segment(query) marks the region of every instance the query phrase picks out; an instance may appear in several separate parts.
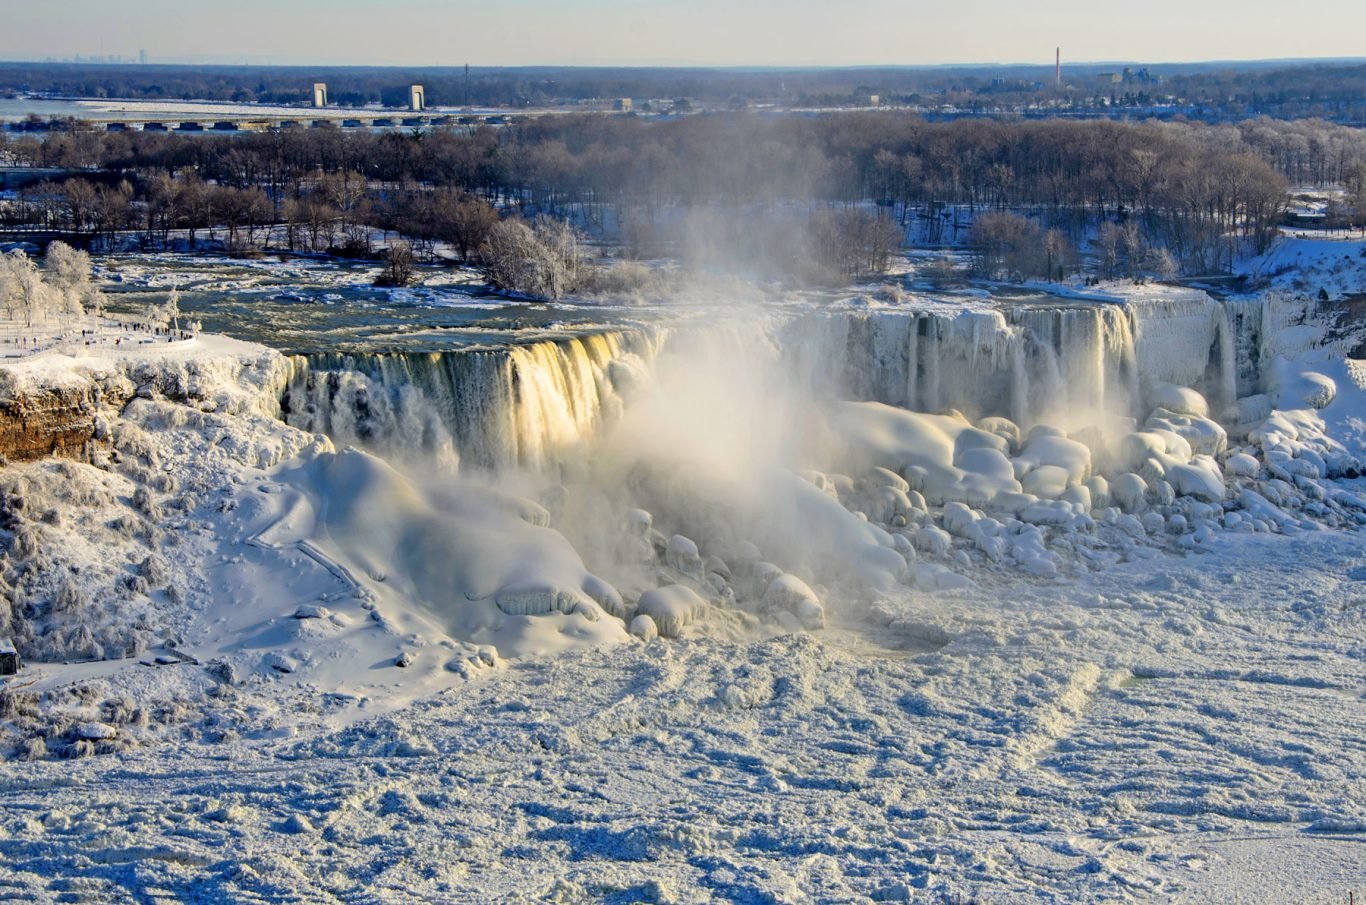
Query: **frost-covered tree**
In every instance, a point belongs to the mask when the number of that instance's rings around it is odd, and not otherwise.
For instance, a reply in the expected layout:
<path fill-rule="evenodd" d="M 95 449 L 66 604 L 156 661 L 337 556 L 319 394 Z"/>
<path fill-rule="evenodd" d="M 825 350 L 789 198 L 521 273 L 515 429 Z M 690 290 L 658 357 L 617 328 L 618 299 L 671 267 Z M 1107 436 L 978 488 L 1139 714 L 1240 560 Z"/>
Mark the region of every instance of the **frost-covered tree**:
<path fill-rule="evenodd" d="M 178 287 L 173 287 L 166 299 L 162 304 L 149 303 L 144 310 L 144 320 L 148 325 L 161 328 L 178 329 L 178 319 L 180 315 Z"/>
<path fill-rule="evenodd" d="M 497 223 L 490 231 L 483 253 L 485 274 L 496 288 L 556 300 L 581 287 L 588 271 L 577 233 L 566 223 L 542 217 L 529 227 L 524 221 L 507 220 Z"/>
<path fill-rule="evenodd" d="M 51 291 L 44 281 L 36 264 L 22 250 L 16 250 L 0 257 L 0 307 L 11 320 L 22 317 L 28 326 L 46 320 L 51 306 Z"/>
<path fill-rule="evenodd" d="M 162 314 L 165 322 L 171 329 L 178 329 L 180 312 L 179 303 L 180 298 L 178 290 L 178 287 L 173 287 L 162 310 Z"/>
<path fill-rule="evenodd" d="M 73 248 L 63 242 L 52 242 L 45 254 L 45 280 L 54 295 L 57 309 L 63 314 L 77 316 L 89 311 L 97 315 L 103 312 L 103 296 L 91 279 L 91 259 L 87 252 Z"/>

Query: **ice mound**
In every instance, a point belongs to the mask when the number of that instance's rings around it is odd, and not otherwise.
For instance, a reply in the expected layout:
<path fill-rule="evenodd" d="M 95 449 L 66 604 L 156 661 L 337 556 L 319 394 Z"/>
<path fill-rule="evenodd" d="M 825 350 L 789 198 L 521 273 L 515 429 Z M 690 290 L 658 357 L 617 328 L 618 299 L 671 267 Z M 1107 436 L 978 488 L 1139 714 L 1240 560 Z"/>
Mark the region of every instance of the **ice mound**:
<path fill-rule="evenodd" d="M 650 619 L 660 636 L 668 638 L 677 637 L 683 629 L 701 618 L 706 609 L 706 601 L 693 589 L 681 584 L 672 584 L 645 592 L 636 603 L 639 614 Z M 649 628 L 643 622 L 638 629 L 633 621 L 633 632 L 648 640 Z"/>
<path fill-rule="evenodd" d="M 1021 488 L 1013 473 L 1006 473 L 994 452 L 1003 456 L 1010 444 L 1002 435 L 974 428 L 962 416 L 921 414 L 874 402 L 848 402 L 835 405 L 829 427 L 841 451 L 846 469 L 858 472 L 879 466 L 907 477 L 910 488 L 922 494 L 929 503 L 940 505 L 954 500 L 981 505 L 1002 492 L 1019 492 Z"/>
<path fill-rule="evenodd" d="M 448 636 L 468 643 L 493 645 L 502 657 L 547 652 L 582 643 L 598 644 L 626 639 L 625 624 L 608 614 L 624 615 L 625 608 L 613 587 L 587 571 L 579 555 L 562 535 L 541 525 L 543 509 L 529 501 L 479 488 L 451 485 L 436 493 L 426 492 L 388 464 L 364 452 L 349 449 L 281 469 L 276 480 L 303 493 L 317 515 L 313 525 L 298 525 L 315 545 L 357 574 L 383 578 L 372 586 L 381 603 L 400 612 L 411 603 L 421 607 Z"/>
<path fill-rule="evenodd" d="M 1331 403 L 1337 394 L 1337 385 L 1329 376 L 1312 371 L 1296 371 L 1288 362 L 1280 360 L 1274 370 L 1274 390 L 1277 408 L 1284 410 L 1309 409 L 1323 409 Z"/>
<path fill-rule="evenodd" d="M 1209 417 L 1210 413 L 1208 402 L 1197 390 L 1160 381 L 1150 381 L 1145 385 L 1144 396 L 1152 409 L 1164 409 L 1179 415 L 1185 415 L 1203 419 Z"/>

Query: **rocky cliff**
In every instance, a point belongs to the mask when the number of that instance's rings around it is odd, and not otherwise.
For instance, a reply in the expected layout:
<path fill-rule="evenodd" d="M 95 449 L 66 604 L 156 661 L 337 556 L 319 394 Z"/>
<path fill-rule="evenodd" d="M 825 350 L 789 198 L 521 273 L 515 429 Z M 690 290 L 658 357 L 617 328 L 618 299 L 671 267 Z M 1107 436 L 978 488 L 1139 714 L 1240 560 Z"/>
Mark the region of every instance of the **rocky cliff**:
<path fill-rule="evenodd" d="M 221 337 L 202 337 L 194 342 L 138 354 L 72 358 L 51 353 L 0 365 L 0 454 L 10 461 L 25 461 L 55 455 L 87 460 L 106 438 L 107 417 L 119 413 L 132 398 L 162 398 L 185 403 L 201 411 L 274 415 L 290 374 L 290 362 L 274 351 Z"/>

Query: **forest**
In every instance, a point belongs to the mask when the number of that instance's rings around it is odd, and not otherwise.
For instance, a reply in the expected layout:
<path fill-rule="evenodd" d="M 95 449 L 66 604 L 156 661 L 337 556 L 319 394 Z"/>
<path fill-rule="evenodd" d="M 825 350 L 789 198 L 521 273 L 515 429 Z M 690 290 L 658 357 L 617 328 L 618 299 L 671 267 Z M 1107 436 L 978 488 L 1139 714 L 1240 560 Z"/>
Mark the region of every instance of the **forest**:
<path fill-rule="evenodd" d="M 132 232 L 145 247 L 163 246 L 177 233 L 196 244 L 210 232 L 234 252 L 258 249 L 269 239 L 294 250 L 370 255 L 376 230 L 406 237 L 420 256 L 432 257 L 440 245 L 470 263 L 488 250 L 490 231 L 502 219 L 557 220 L 628 257 L 699 256 L 703 266 L 758 259 L 788 271 L 815 257 L 826 271 L 848 276 L 877 269 L 903 240 L 942 245 L 987 242 L 988 220 L 970 240 L 963 233 L 988 212 L 1030 221 L 1003 231 L 1048 253 L 1044 274 L 1001 265 L 1004 273 L 1020 276 L 1054 275 L 1076 265 L 1075 248 L 1103 235 L 1110 260 L 1160 275 L 1226 272 L 1240 248 L 1263 248 L 1282 221 L 1293 186 L 1341 186 L 1345 193 L 1329 214 L 1342 224 L 1366 224 L 1366 132 L 1321 121 L 1259 119 L 1219 126 L 1179 122 L 925 120 L 906 113 L 872 112 L 812 116 L 724 113 L 663 120 L 586 114 L 535 118 L 513 126 L 374 132 L 333 128 L 289 129 L 257 134 L 205 135 L 81 130 L 0 137 L 0 156 L 16 164 L 66 169 L 67 176 L 26 188 L 3 211 L 4 222 L 69 230 L 108 244 Z"/>

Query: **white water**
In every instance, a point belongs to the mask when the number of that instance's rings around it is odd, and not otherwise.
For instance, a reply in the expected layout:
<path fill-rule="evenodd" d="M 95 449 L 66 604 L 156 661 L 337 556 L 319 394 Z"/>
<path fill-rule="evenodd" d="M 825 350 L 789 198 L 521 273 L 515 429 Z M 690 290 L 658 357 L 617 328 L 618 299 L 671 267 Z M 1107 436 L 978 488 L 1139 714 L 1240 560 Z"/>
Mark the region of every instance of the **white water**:
<path fill-rule="evenodd" d="M 595 435 L 606 419 L 620 413 L 619 389 L 647 372 L 664 334 L 620 331 L 510 346 L 503 349 L 433 353 L 384 353 L 295 357 L 295 370 L 281 407 L 290 425 L 330 435 L 337 443 L 360 445 L 406 459 L 433 455 L 439 462 L 499 470 L 517 466 L 543 469 L 556 455 Z"/>

